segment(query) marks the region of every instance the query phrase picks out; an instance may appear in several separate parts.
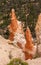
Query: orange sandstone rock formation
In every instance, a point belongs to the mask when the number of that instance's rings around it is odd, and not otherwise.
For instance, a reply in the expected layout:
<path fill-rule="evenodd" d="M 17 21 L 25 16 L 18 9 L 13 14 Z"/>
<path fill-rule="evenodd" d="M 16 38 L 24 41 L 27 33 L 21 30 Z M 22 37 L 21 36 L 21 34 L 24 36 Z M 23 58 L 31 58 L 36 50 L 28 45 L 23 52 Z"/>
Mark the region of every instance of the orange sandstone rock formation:
<path fill-rule="evenodd" d="M 14 44 L 16 42 L 19 47 L 23 49 L 25 50 L 23 50 L 25 55 L 25 59 L 31 59 L 33 56 L 33 52 L 35 51 L 34 48 L 35 50 L 34 45 L 32 40 L 32 36 L 29 28 L 27 28 L 26 33 L 26 40 L 24 34 L 24 33 L 21 22 L 18 21 L 16 17 L 14 9 L 12 9 L 11 12 L 11 22 L 9 26 L 10 35 L 9 38 L 12 42 L 13 41 Z"/>
<path fill-rule="evenodd" d="M 26 42 L 27 40 L 26 46 L 28 49 L 32 50 L 33 44 L 32 36 L 29 28 L 27 26 L 26 33 Z"/>
<path fill-rule="evenodd" d="M 21 40 L 23 39 L 20 39 L 22 36 L 24 37 L 24 34 L 21 22 L 17 20 L 14 9 L 12 9 L 11 12 L 11 22 L 9 26 L 9 29 L 10 33 L 9 38 L 11 41 L 15 41 L 16 42 L 17 40 L 18 46 L 20 46 L 21 49 L 22 47 Z M 16 38 L 17 38 L 17 39 L 16 40 Z M 23 40 L 23 42 L 24 42 L 24 41 Z M 19 39 L 18 39 L 18 38 L 19 38 Z"/>
<path fill-rule="evenodd" d="M 9 26 L 8 25 L 10 33 L 9 38 L 11 41 L 14 39 L 14 34 L 18 26 L 17 25 L 17 20 L 14 9 L 12 9 L 11 12 L 11 22 Z"/>
<path fill-rule="evenodd" d="M 26 39 L 25 50 L 24 48 L 25 52 L 24 51 L 25 55 L 25 59 L 27 60 L 28 59 L 32 59 L 34 55 L 36 52 L 36 48 L 33 43 L 34 43 L 32 39 L 32 36 L 29 28 L 27 26 L 26 33 Z"/>

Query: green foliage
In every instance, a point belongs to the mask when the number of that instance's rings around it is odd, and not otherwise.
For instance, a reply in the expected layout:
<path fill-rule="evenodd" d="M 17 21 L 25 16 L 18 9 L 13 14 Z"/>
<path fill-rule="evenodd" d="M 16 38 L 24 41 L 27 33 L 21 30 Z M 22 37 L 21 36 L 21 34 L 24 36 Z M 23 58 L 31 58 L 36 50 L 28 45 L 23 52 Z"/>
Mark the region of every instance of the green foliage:
<path fill-rule="evenodd" d="M 15 58 L 14 60 L 13 58 L 12 62 L 11 60 L 9 64 L 6 65 L 29 65 L 25 62 L 24 62 L 20 59 Z"/>
<path fill-rule="evenodd" d="M 9 25 L 10 21 L 9 15 L 7 16 L 3 16 L 3 22 L 0 26 L 0 28 L 4 29 L 5 28 Z"/>

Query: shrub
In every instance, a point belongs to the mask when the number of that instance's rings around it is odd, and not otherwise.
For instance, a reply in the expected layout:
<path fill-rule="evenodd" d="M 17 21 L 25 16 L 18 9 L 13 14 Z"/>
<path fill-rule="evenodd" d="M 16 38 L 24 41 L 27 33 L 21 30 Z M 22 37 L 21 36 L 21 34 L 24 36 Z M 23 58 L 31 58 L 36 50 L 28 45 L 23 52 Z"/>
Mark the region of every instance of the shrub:
<path fill-rule="evenodd" d="M 11 60 L 9 64 L 6 65 L 27 65 L 29 64 L 25 62 L 20 59 L 14 58 L 16 59 Z"/>

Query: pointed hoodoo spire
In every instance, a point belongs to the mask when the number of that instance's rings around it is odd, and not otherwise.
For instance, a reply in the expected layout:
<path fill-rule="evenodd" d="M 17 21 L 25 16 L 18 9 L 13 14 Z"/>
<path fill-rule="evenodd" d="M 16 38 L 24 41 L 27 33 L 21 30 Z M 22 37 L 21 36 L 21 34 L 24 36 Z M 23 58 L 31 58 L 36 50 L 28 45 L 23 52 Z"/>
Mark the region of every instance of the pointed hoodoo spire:
<path fill-rule="evenodd" d="M 10 33 L 9 39 L 12 40 L 10 39 L 14 39 L 14 37 L 16 34 L 16 33 L 20 34 L 24 34 L 21 22 L 17 20 L 16 15 L 14 9 L 12 9 L 11 12 L 11 22 L 9 27 Z M 19 36 L 19 35 L 18 34 L 18 36 Z"/>
<path fill-rule="evenodd" d="M 27 43 L 26 47 L 28 44 L 28 48 L 31 49 L 33 46 L 33 41 L 30 29 L 28 28 L 30 27 L 27 27 L 26 32 L 26 39 Z"/>
<path fill-rule="evenodd" d="M 13 31 L 16 31 L 17 27 L 18 27 L 17 20 L 16 16 L 15 11 L 13 8 L 11 11 L 11 23 Z"/>
<path fill-rule="evenodd" d="M 26 32 L 26 39 L 25 50 L 26 51 L 25 54 L 25 59 L 32 59 L 33 57 L 36 53 L 36 46 L 32 43 L 34 43 L 32 39 L 31 31 L 30 31 L 29 27 L 27 27 Z"/>
<path fill-rule="evenodd" d="M 11 15 L 11 22 L 9 26 L 8 27 L 10 32 L 9 39 L 12 40 L 13 40 L 14 36 L 14 34 L 18 26 L 17 21 L 16 14 L 15 16 L 15 11 L 16 10 L 12 9 L 10 15 L 11 13 L 10 17 Z"/>

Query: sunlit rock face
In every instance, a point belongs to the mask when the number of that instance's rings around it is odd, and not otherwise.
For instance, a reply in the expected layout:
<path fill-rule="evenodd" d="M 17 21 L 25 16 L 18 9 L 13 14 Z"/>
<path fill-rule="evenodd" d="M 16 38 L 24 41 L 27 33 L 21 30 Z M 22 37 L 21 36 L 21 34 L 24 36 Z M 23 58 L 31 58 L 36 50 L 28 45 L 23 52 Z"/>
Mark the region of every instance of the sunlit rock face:
<path fill-rule="evenodd" d="M 0 37 L 0 65 L 7 65 L 5 64 L 9 63 L 10 59 L 9 58 L 9 54 L 10 48 L 8 44 L 7 45 L 7 40 L 5 39 L 1 36 Z"/>
<path fill-rule="evenodd" d="M 38 53 L 41 58 L 41 44 L 39 44 L 38 47 Z"/>
<path fill-rule="evenodd" d="M 23 30 L 22 26 L 20 21 L 17 21 L 18 25 L 18 27 L 16 31 L 14 37 L 14 39 L 13 44 L 15 41 L 17 45 L 17 43 L 21 45 L 18 46 L 22 45 L 20 46 L 24 47 L 26 43 L 26 41 Z"/>
<path fill-rule="evenodd" d="M 26 61 L 28 64 L 29 65 L 41 65 L 41 56 L 40 58 L 32 59 L 33 60 L 29 59 Z"/>
<path fill-rule="evenodd" d="M 38 17 L 38 18 L 35 29 L 37 41 L 37 43 L 41 43 L 41 12 Z"/>
<path fill-rule="evenodd" d="M 0 37 L 0 65 L 7 65 L 10 61 L 10 60 L 14 58 L 19 58 L 23 60 L 25 60 L 25 57 L 23 52 L 21 51 L 23 50 L 13 45 L 8 44 L 8 40 L 4 39 L 1 35 Z M 32 59 L 29 60 L 29 59 L 25 61 L 30 65 L 41 65 L 41 57 L 39 58 L 34 59 L 30 60 Z M 39 45 L 38 48 L 39 52 L 41 52 L 41 45 Z M 10 57 L 11 55 L 11 58 Z"/>
<path fill-rule="evenodd" d="M 25 56 L 21 49 L 14 47 L 15 48 L 11 51 L 12 59 L 15 58 L 19 58 L 23 60 L 25 60 Z"/>
<path fill-rule="evenodd" d="M 19 58 L 23 60 L 25 59 L 24 53 L 23 53 L 21 49 L 13 45 L 8 44 L 8 40 L 4 39 L 1 35 L 0 38 L 0 65 L 5 65 L 9 63 L 11 59 L 15 58 Z"/>

